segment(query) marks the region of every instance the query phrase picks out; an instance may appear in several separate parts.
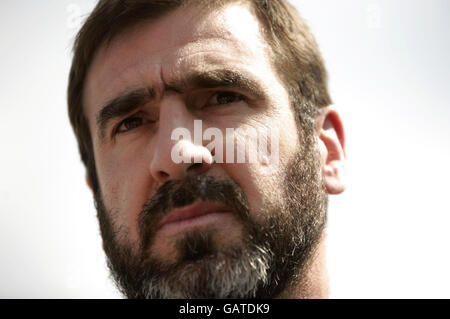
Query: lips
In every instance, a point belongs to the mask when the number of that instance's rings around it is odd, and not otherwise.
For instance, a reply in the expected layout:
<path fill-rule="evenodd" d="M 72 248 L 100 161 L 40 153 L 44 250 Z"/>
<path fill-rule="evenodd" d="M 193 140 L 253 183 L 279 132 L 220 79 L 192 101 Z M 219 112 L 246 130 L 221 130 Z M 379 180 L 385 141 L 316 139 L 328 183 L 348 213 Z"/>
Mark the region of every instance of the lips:
<path fill-rule="evenodd" d="M 194 221 L 202 217 L 219 213 L 229 213 L 230 209 L 225 205 L 220 203 L 200 202 L 197 202 L 185 207 L 172 210 L 171 212 L 162 219 L 158 226 L 158 229 L 171 225 L 181 224 L 183 222 L 190 221 Z"/>

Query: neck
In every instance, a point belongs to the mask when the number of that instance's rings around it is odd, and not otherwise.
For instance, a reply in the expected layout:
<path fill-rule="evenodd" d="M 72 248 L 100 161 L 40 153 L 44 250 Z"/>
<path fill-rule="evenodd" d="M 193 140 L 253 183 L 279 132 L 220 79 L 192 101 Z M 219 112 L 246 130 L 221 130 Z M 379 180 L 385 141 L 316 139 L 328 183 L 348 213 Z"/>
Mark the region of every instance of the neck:
<path fill-rule="evenodd" d="M 302 276 L 302 280 L 300 280 L 280 294 L 277 298 L 284 299 L 322 299 L 329 298 L 329 289 L 328 276 L 326 262 L 325 231 L 324 231 L 318 244 L 317 245 L 309 263 L 306 268 L 306 274 Z"/>

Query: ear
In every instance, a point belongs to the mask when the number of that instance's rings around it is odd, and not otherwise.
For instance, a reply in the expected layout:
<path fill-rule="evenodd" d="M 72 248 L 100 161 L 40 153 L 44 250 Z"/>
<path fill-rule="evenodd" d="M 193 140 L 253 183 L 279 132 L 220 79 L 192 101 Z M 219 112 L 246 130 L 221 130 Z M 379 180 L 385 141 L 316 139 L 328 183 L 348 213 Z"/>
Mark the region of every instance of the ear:
<path fill-rule="evenodd" d="M 93 191 L 93 189 L 91 181 L 87 173 L 85 177 L 86 181 L 86 182 L 91 191 Z"/>
<path fill-rule="evenodd" d="M 321 110 L 321 114 L 316 118 L 316 130 L 319 141 L 319 147 L 321 155 L 322 176 L 326 189 L 329 194 L 337 194 L 342 193 L 345 189 L 344 177 L 345 161 L 345 138 L 343 124 L 340 115 L 333 105 Z"/>

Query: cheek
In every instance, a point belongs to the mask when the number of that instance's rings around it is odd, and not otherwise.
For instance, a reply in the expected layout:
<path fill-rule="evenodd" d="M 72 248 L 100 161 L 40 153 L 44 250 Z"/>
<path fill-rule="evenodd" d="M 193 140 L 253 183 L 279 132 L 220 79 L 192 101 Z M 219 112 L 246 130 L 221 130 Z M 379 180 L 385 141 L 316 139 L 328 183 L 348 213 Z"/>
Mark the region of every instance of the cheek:
<path fill-rule="evenodd" d="M 143 154 L 125 152 L 120 155 L 116 154 L 107 153 L 97 160 L 97 168 L 100 185 L 104 202 L 108 210 L 112 215 L 114 225 L 118 234 L 119 238 L 123 238 L 132 243 L 138 242 L 138 217 L 145 202 L 147 201 L 149 194 L 150 173 Z"/>
<path fill-rule="evenodd" d="M 296 128 L 296 123 L 293 116 L 288 114 L 278 117 L 272 117 L 265 122 L 263 118 L 257 121 L 253 121 L 241 127 L 242 130 L 235 130 L 235 155 L 238 151 L 238 148 L 245 149 L 245 163 L 224 164 L 229 176 L 240 185 L 246 194 L 250 203 L 251 211 L 256 212 L 266 207 L 272 206 L 276 202 L 281 202 L 283 195 L 282 190 L 284 186 L 284 176 L 289 162 L 295 156 L 299 149 L 299 139 Z M 248 138 L 247 131 L 258 131 L 257 138 Z M 251 162 L 249 156 L 252 152 L 258 154 L 256 162 Z M 266 143 L 260 143 L 265 139 Z"/>

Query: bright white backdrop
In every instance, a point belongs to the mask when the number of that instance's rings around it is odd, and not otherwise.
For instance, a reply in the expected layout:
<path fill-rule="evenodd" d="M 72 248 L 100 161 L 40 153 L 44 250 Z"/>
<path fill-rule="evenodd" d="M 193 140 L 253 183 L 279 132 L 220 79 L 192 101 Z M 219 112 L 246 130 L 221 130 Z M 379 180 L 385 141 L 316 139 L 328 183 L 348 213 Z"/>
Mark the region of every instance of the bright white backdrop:
<path fill-rule="evenodd" d="M 298 0 L 293 2 L 310 25 L 321 47 L 330 75 L 330 87 L 333 99 L 343 112 L 347 136 L 348 165 L 347 176 L 348 188 L 345 194 L 331 198 L 328 233 L 328 261 L 332 298 L 449 298 L 450 274 L 450 212 L 448 200 L 450 145 L 449 107 L 450 93 L 450 64 L 448 53 L 450 46 L 450 3 L 445 0 L 416 1 L 406 0 Z M 2 0 L 0 8 L 0 298 L 120 298 L 108 277 L 91 195 L 84 183 L 84 170 L 79 160 L 75 141 L 66 114 L 66 89 L 73 37 L 83 16 L 95 5 L 93 0 L 14 1 Z"/>

